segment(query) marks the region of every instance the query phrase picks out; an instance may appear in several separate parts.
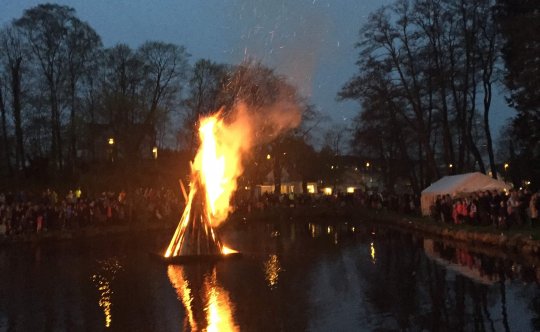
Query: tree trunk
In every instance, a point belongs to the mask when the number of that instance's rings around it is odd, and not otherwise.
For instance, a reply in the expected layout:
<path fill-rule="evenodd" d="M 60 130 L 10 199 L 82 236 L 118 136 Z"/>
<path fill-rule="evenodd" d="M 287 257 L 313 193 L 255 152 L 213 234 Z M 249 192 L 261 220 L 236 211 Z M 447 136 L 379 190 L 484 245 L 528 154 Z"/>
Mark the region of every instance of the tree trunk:
<path fill-rule="evenodd" d="M 16 166 L 17 170 L 22 170 L 25 165 L 25 157 L 23 139 L 22 121 L 21 114 L 22 110 L 21 103 L 21 66 L 22 58 L 18 58 L 15 62 L 11 69 L 11 77 L 12 99 L 12 106 L 15 129 L 16 149 Z"/>
<path fill-rule="evenodd" d="M 6 164 L 6 168 L 8 172 L 8 175 L 12 175 L 12 171 L 13 171 L 9 152 L 9 148 L 7 130 L 7 119 L 5 103 L 3 95 L 2 87 L 0 85 L 0 108 L 2 132 L 2 145 L 4 153 L 4 159 Z"/>
<path fill-rule="evenodd" d="M 490 167 L 492 172 L 492 177 L 497 180 L 497 174 L 495 161 L 493 147 L 492 139 L 489 124 L 489 115 L 491 99 L 491 83 L 485 83 L 484 86 L 488 85 L 488 87 L 485 87 L 484 94 L 484 112 L 483 116 L 484 124 L 484 129 L 486 137 L 486 141 Z"/>
<path fill-rule="evenodd" d="M 51 133 L 52 137 L 51 144 L 51 154 L 58 170 L 62 170 L 63 168 L 62 152 L 61 135 L 61 128 L 56 91 L 54 84 L 50 84 L 50 96 L 51 118 Z"/>
<path fill-rule="evenodd" d="M 274 193 L 277 194 L 281 194 L 281 193 L 282 171 L 280 158 L 280 154 L 279 153 L 275 153 L 273 166 L 274 184 Z"/>
<path fill-rule="evenodd" d="M 75 170 L 75 167 L 77 155 L 76 145 L 77 137 L 76 133 L 75 114 L 75 106 L 76 102 L 75 91 L 76 85 L 74 80 L 72 79 L 70 83 L 70 140 L 69 157 L 70 161 L 69 165 L 72 175 Z"/>

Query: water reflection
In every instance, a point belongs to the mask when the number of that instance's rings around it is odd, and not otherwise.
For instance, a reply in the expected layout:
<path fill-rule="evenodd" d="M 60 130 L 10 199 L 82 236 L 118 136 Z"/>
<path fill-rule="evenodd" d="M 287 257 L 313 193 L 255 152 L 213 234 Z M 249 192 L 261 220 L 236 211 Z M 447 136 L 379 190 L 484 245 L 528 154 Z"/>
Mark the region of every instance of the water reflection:
<path fill-rule="evenodd" d="M 184 307 L 186 311 L 186 316 L 183 324 L 184 329 L 189 329 L 193 331 L 237 331 L 240 329 L 234 319 L 234 306 L 230 299 L 229 293 L 218 283 L 216 266 L 205 266 L 201 265 L 185 266 L 169 265 L 167 271 L 168 277 Z"/>
<path fill-rule="evenodd" d="M 528 257 L 490 248 L 470 248 L 465 244 L 424 240 L 421 236 L 408 234 L 358 222 L 341 223 L 329 220 L 319 223 L 296 222 L 293 226 L 288 219 L 281 223 L 255 222 L 227 233 L 236 241 L 227 241 L 246 254 L 243 259 L 208 265 L 201 264 L 166 267 L 152 259 L 147 252 L 156 251 L 169 237 L 168 232 L 161 238 L 141 234 L 137 237 L 118 237 L 119 241 L 93 240 L 87 244 L 65 243 L 58 245 L 41 245 L 41 255 L 33 248 L 23 246 L 0 249 L 0 331 L 100 331 L 111 329 L 126 331 L 209 331 L 213 330 L 278 331 L 394 331 L 398 330 L 421 331 L 523 331 L 540 330 L 540 256 Z M 333 243 L 335 234 L 339 235 L 339 245 Z M 279 231 L 280 236 L 272 237 L 271 231 Z"/>
<path fill-rule="evenodd" d="M 100 271 L 92 276 L 92 280 L 99 292 L 99 299 L 98 304 L 102 309 L 105 316 L 105 327 L 110 327 L 112 320 L 112 315 L 111 311 L 112 307 L 112 299 L 113 291 L 111 285 L 115 278 L 118 272 L 122 270 L 122 267 L 116 257 L 112 257 L 98 262 L 100 267 Z"/>
<path fill-rule="evenodd" d="M 265 278 L 267 282 L 270 289 L 274 289 L 277 285 L 279 277 L 279 273 L 280 273 L 282 269 L 277 255 L 273 254 L 270 254 L 268 260 L 264 263 L 265 271 Z"/>
<path fill-rule="evenodd" d="M 375 264 L 376 262 L 376 254 L 375 247 L 373 242 L 371 242 L 370 245 L 370 254 L 372 263 Z"/>

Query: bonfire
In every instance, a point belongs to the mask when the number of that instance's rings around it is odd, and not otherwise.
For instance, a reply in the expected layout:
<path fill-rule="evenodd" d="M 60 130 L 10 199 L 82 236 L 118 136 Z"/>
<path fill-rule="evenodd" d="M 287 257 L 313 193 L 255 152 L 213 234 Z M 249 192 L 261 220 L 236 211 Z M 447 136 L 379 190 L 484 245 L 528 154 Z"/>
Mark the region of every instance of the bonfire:
<path fill-rule="evenodd" d="M 165 258 L 193 256 L 220 256 L 237 252 L 224 246 L 221 242 L 214 228 L 227 217 L 230 208 L 229 203 L 231 196 L 236 188 L 236 179 L 241 173 L 241 162 L 240 158 L 243 147 L 249 134 L 249 127 L 239 131 L 235 128 L 231 128 L 225 125 L 220 113 L 214 115 L 201 120 L 199 131 L 201 145 L 191 166 L 192 172 L 186 206 L 176 230 L 164 255 Z"/>

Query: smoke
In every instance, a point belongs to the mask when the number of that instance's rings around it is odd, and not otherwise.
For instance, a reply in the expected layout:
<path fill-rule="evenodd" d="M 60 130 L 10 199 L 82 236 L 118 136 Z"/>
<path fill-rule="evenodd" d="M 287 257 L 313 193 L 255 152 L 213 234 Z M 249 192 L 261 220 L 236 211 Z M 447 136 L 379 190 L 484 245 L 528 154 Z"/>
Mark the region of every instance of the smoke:
<path fill-rule="evenodd" d="M 231 115 L 232 121 L 227 127 L 231 132 L 230 136 L 243 136 L 242 150 L 247 153 L 253 146 L 268 143 L 280 135 L 299 126 L 302 119 L 302 109 L 298 104 L 291 101 L 281 99 L 270 105 L 257 108 L 256 112 L 245 103 L 241 101 L 237 103 Z"/>
<path fill-rule="evenodd" d="M 328 56 L 325 50 L 332 43 L 331 39 L 334 32 L 334 24 L 329 15 L 327 4 L 309 0 L 300 1 L 296 0 L 268 1 L 264 0 L 234 0 L 232 7 L 235 11 L 231 18 L 240 33 L 240 39 L 236 51 L 237 57 L 233 60 L 253 60 L 260 61 L 288 77 L 304 96 L 310 96 L 312 91 L 312 85 L 315 72 L 324 56 Z"/>

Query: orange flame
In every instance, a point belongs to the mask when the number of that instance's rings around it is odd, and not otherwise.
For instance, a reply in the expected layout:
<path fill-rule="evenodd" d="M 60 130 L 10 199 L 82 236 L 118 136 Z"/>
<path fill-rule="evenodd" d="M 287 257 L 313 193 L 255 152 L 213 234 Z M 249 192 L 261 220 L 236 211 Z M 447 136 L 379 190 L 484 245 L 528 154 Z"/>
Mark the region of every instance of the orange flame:
<path fill-rule="evenodd" d="M 241 157 L 251 145 L 251 124 L 242 116 L 238 116 L 237 121 L 227 124 L 223 120 L 222 111 L 200 120 L 199 135 L 201 144 L 192 164 L 192 173 L 191 188 L 183 215 L 172 239 L 165 253 L 165 257 L 177 256 L 184 240 L 185 232 L 188 225 L 196 191 L 201 188 L 205 191 L 206 205 L 209 209 L 207 218 L 210 222 L 210 229 L 206 231 L 210 234 L 214 242 L 218 242 L 212 229 L 227 218 L 230 208 L 230 199 L 237 186 L 236 180 L 242 173 Z M 225 249 L 218 243 L 220 250 L 222 254 L 232 253 L 229 248 Z M 199 189 L 193 184 L 198 176 L 202 185 Z M 245 113 L 245 110 L 241 107 L 237 114 Z"/>

